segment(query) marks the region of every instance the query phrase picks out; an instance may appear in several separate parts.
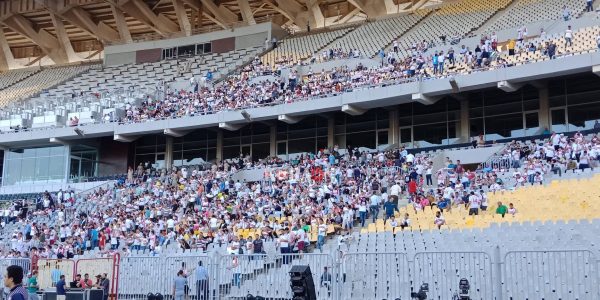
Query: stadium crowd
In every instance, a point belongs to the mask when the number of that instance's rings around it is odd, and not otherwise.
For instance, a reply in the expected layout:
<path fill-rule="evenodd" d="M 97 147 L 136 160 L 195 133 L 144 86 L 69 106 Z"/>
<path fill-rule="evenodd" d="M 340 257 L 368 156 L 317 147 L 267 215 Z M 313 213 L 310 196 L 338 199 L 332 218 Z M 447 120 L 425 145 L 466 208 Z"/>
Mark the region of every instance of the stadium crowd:
<path fill-rule="evenodd" d="M 273 158 L 253 163 L 247 158 L 222 163 L 205 170 L 190 169 L 152 170 L 149 165 L 130 169 L 127 175 L 112 187 L 98 190 L 85 196 L 62 190 L 55 194 L 43 193 L 32 208 L 19 200 L 3 210 L 2 226 L 12 223 L 18 225 L 0 255 L 6 257 L 70 258 L 97 248 L 96 255 L 110 254 L 118 251 L 124 255 L 137 251 L 154 254 L 161 253 L 166 246 L 205 251 L 212 244 L 226 247 L 229 253 L 261 253 L 265 251 L 263 241 L 273 241 L 282 253 L 305 251 L 312 245 L 321 250 L 327 235 L 350 232 L 354 226 L 366 226 L 369 220 L 383 219 L 394 227 L 411 227 L 409 214 L 396 220 L 399 205 L 410 204 L 416 214 L 427 206 L 437 207 L 438 212 L 432 222 L 440 227 L 444 225 L 444 212 L 453 209 L 467 209 L 473 216 L 490 207 L 486 194 L 529 184 L 542 184 L 547 173 L 552 172 L 560 174 L 570 170 L 594 167 L 600 156 L 600 138 L 596 135 L 586 137 L 579 132 L 570 138 L 554 132 L 551 137 L 538 143 L 509 142 L 501 159 L 508 162 L 470 170 L 457 161 L 447 160 L 443 168 L 435 171 L 429 154 L 413 154 L 402 148 L 391 151 L 368 152 L 355 149 L 324 149 L 315 154 L 305 154 L 289 161 Z M 263 180 L 256 182 L 234 182 L 231 178 L 238 169 L 261 167 L 264 171 Z M 517 213 L 516 207 L 499 203 L 495 213 L 504 215 Z M 92 205 L 93 209 L 76 211 L 81 204 Z"/>
<path fill-rule="evenodd" d="M 126 116 L 118 121 L 126 123 L 177 117 L 210 114 L 222 111 L 242 109 L 300 101 L 333 95 L 371 86 L 388 85 L 414 80 L 421 80 L 449 76 L 458 72 L 474 72 L 511 66 L 506 57 L 520 56 L 528 52 L 537 51 L 550 58 L 569 56 L 569 53 L 557 53 L 557 45 L 552 39 L 548 39 L 543 28 L 535 41 L 528 41 L 527 30 L 524 26 L 519 30 L 516 38 L 501 44 L 495 32 L 482 36 L 479 42 L 472 48 L 462 45 L 458 46 L 458 41 L 453 40 L 450 45 L 436 45 L 428 42 L 414 43 L 407 52 L 411 53 L 403 58 L 398 46 L 390 48 L 387 54 L 382 48 L 375 58 L 382 63 L 378 66 L 366 67 L 360 64 L 354 68 L 346 66 L 327 71 L 313 72 L 311 68 L 306 74 L 300 75 L 293 66 L 304 64 L 309 66 L 318 61 L 325 61 L 343 58 L 360 58 L 364 56 L 357 50 L 345 52 L 341 49 L 330 49 L 303 62 L 299 61 L 295 62 L 283 57 L 277 59 L 276 65 L 263 64 L 259 57 L 242 70 L 241 74 L 229 76 L 219 84 L 200 84 L 194 80 L 190 80 L 190 90 L 166 90 L 163 97 L 149 97 L 139 105 L 126 104 Z M 565 43 L 570 46 L 575 34 L 570 26 L 565 30 Z M 268 79 L 255 79 L 258 75 L 276 75 Z M 287 75 L 282 76 L 283 69 L 288 69 Z M 206 76 L 204 81 L 212 81 Z M 110 117 L 111 122 L 116 120 Z"/>

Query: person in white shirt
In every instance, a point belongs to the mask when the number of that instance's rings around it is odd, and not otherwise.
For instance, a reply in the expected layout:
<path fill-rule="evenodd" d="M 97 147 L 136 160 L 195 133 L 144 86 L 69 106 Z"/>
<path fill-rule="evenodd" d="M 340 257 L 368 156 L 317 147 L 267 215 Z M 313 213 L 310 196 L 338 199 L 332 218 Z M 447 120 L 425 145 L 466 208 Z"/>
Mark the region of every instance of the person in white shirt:
<path fill-rule="evenodd" d="M 481 206 L 481 200 L 479 196 L 474 193 L 476 192 L 471 191 L 469 198 L 469 215 L 478 215 L 480 206 Z"/>
<path fill-rule="evenodd" d="M 573 33 L 570 24 L 565 32 L 565 36 L 564 34 L 565 40 L 565 47 L 570 46 L 572 46 Z"/>

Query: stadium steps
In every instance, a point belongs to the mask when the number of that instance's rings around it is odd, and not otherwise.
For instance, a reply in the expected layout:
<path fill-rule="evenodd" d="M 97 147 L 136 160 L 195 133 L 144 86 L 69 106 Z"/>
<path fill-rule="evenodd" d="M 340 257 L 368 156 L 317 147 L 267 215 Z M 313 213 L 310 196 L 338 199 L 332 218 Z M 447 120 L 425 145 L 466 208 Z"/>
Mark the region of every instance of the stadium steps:
<path fill-rule="evenodd" d="M 418 26 L 420 26 L 421 22 L 431 15 L 436 10 L 432 9 L 428 10 L 426 14 L 422 15 L 422 17 L 415 23 L 402 32 L 401 34 L 397 36 L 386 44 L 383 48 L 384 49 L 390 49 L 392 46 L 394 41 L 399 39 L 414 28 Z M 370 56 L 370 58 L 375 58 L 378 54 L 379 53 L 375 53 Z"/>
<path fill-rule="evenodd" d="M 29 75 L 22 78 L 18 80 L 13 82 L 9 85 L 5 87 L 0 89 L 0 91 L 8 88 L 24 80 L 25 80 L 30 77 L 33 76 L 38 73 L 43 69 L 39 68 L 37 70 L 33 72 Z M 1 73 L 0 76 L 2 75 Z"/>
<path fill-rule="evenodd" d="M 488 27 L 493 24 L 499 19 L 508 11 L 520 1 L 517 0 L 512 0 L 508 5 L 501 9 L 497 11 L 494 15 L 489 18 L 478 28 L 476 28 L 469 32 L 466 36 L 477 36 L 482 34 L 485 32 L 486 28 L 490 28 Z"/>
<path fill-rule="evenodd" d="M 315 50 L 316 53 L 319 53 L 324 49 L 338 40 L 342 39 L 343 38 L 354 31 L 362 25 L 358 25 L 360 26 L 356 26 L 352 27 L 352 29 L 346 32 L 340 36 L 335 39 L 331 40 L 330 42 Z M 310 57 L 305 57 L 300 60 L 305 60 L 309 58 Z"/>

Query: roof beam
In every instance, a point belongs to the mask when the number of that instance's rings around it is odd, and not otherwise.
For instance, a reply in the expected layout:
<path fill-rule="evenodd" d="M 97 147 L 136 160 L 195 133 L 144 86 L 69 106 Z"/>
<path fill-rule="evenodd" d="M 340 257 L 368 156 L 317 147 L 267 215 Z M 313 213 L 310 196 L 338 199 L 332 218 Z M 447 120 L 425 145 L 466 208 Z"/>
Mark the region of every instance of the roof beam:
<path fill-rule="evenodd" d="M 308 12 L 304 10 L 303 6 L 294 1 L 286 0 L 274 0 L 277 2 L 275 3 L 271 0 L 263 0 L 268 4 L 275 10 L 283 15 L 291 21 L 301 28 L 305 28 L 308 23 Z"/>
<path fill-rule="evenodd" d="M 181 0 L 172 0 L 172 3 L 178 19 L 180 29 L 186 36 L 190 36 L 191 34 L 191 24 L 188 18 L 183 1 Z"/>
<path fill-rule="evenodd" d="M 179 26 L 168 18 L 163 13 L 155 14 L 145 2 L 141 0 L 125 0 L 115 3 L 119 9 L 150 27 L 159 34 L 166 36 L 171 33 L 179 32 Z"/>
<path fill-rule="evenodd" d="M 335 22 L 335 24 L 344 24 L 346 23 L 350 20 L 356 15 L 362 11 L 358 8 L 354 8 L 353 10 L 349 12 L 340 19 Z"/>
<path fill-rule="evenodd" d="M 11 50 L 1 25 L 0 27 L 0 70 L 4 71 L 13 68 L 16 64 Z"/>
<path fill-rule="evenodd" d="M 368 17 L 376 17 L 381 16 L 387 14 L 387 9 L 385 5 L 380 5 L 382 4 L 378 1 L 360 0 L 348 0 L 349 3 L 363 11 L 363 12 L 367 14 Z"/>
<path fill-rule="evenodd" d="M 45 7 L 52 14 L 54 14 L 89 33 L 90 35 L 94 36 L 99 40 L 103 42 L 110 41 L 118 41 L 120 38 L 119 33 L 112 28 L 101 21 L 97 23 L 92 19 L 89 13 L 79 6 L 71 5 L 60 7 L 58 2 L 51 1 L 35 0 Z"/>
<path fill-rule="evenodd" d="M 131 43 L 133 41 L 123 13 L 120 9 L 118 9 L 115 5 L 111 4 L 111 10 L 116 23 L 119 34 L 121 40 L 127 43 Z"/>
<path fill-rule="evenodd" d="M 222 25 L 226 25 L 232 23 L 238 21 L 237 15 L 232 12 L 228 9 L 222 5 L 218 6 L 211 0 L 200 0 L 206 9 L 212 13 L 215 19 L 219 21 Z"/>
<path fill-rule="evenodd" d="M 255 19 L 254 18 L 253 13 L 249 4 L 248 0 L 237 0 L 238 5 L 243 19 L 248 25 L 255 25 L 256 23 Z"/>
<path fill-rule="evenodd" d="M 70 39 L 66 31 L 63 21 L 56 14 L 50 13 L 51 18 L 54 26 L 56 37 L 58 41 L 68 58 L 68 61 L 71 62 L 79 60 L 72 47 Z"/>
<path fill-rule="evenodd" d="M 306 0 L 306 4 L 309 12 L 309 18 L 314 27 L 314 28 L 323 27 L 325 26 L 325 19 L 320 7 L 319 4 L 321 0 Z"/>
<path fill-rule="evenodd" d="M 41 48 L 43 52 L 47 54 L 56 64 L 62 64 L 69 63 L 69 56 L 63 47 L 63 43 L 61 42 L 54 36 L 43 29 L 39 30 L 39 31 L 34 28 L 30 21 L 21 15 L 17 14 L 4 15 L 1 21 L 6 26 L 31 40 Z"/>

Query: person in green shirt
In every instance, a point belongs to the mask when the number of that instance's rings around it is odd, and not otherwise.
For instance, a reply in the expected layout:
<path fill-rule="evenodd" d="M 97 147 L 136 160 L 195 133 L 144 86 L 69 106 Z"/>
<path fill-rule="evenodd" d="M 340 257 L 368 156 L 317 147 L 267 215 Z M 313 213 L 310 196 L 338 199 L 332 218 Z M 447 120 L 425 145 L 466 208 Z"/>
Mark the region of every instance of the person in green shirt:
<path fill-rule="evenodd" d="M 498 206 L 496 210 L 496 214 L 500 214 L 504 219 L 504 217 L 508 210 L 506 206 L 502 204 L 503 203 L 499 201 L 498 204 Z"/>
<path fill-rule="evenodd" d="M 37 280 L 37 271 L 33 270 L 35 271 L 32 271 L 31 275 L 28 280 L 27 287 L 29 298 L 29 300 L 37 300 L 39 299 L 37 293 L 37 292 L 39 288 Z"/>

